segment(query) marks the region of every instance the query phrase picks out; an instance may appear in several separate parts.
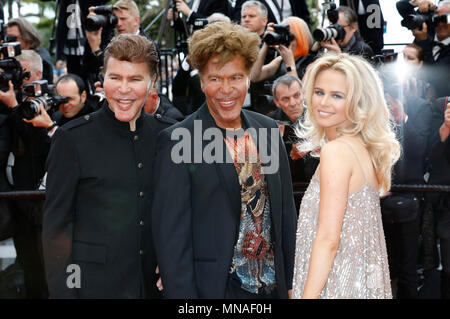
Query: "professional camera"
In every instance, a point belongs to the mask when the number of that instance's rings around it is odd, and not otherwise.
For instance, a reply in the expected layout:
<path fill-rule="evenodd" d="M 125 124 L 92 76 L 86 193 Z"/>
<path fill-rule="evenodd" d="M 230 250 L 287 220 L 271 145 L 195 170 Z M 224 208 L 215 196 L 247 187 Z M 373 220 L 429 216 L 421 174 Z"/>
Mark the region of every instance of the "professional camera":
<path fill-rule="evenodd" d="M 415 14 L 411 14 L 405 19 L 401 21 L 401 25 L 411 30 L 416 29 L 422 30 L 423 23 L 427 24 L 428 28 L 432 27 L 436 27 L 440 22 L 448 23 L 448 15 L 440 15 L 436 14 L 434 10 L 430 9 L 427 13 L 422 14 L 417 12 Z"/>
<path fill-rule="evenodd" d="M 193 31 L 199 30 L 204 28 L 208 24 L 208 20 L 204 18 L 198 18 L 194 20 L 193 29 Z"/>
<path fill-rule="evenodd" d="M 332 37 L 336 40 L 342 40 L 346 37 L 346 32 L 343 26 L 336 24 L 332 24 L 325 28 L 319 28 L 313 31 L 313 36 L 315 40 L 320 42 L 323 41 L 329 41 Z"/>
<path fill-rule="evenodd" d="M 42 104 L 47 112 L 53 109 L 57 109 L 61 104 L 67 103 L 69 99 L 65 97 L 60 96 L 54 93 L 54 86 L 48 84 L 47 80 L 41 80 L 39 81 L 35 81 L 28 84 L 24 85 L 23 89 L 23 93 L 27 96 L 26 100 L 22 102 L 20 111 L 22 115 L 25 119 L 30 120 L 36 116 L 40 114 L 39 105 Z"/>
<path fill-rule="evenodd" d="M 371 61 L 377 66 L 378 66 L 395 62 L 397 61 L 398 54 L 396 51 L 395 53 L 393 49 L 390 49 L 386 50 L 382 50 L 381 54 L 375 55 L 371 57 Z"/>
<path fill-rule="evenodd" d="M 268 32 L 264 38 L 264 42 L 268 45 L 270 46 L 274 45 L 278 45 L 280 44 L 285 46 L 288 47 L 294 38 L 294 34 L 290 33 L 290 28 L 288 24 L 274 24 L 273 27 L 275 31 L 275 32 Z"/>
<path fill-rule="evenodd" d="M 6 43 L 0 46 L 0 51 L 3 58 L 0 62 L 0 69 L 4 70 L 0 75 L 0 88 L 3 92 L 7 92 L 9 89 L 9 80 L 13 83 L 15 89 L 20 89 L 23 79 L 29 78 L 30 74 L 29 72 L 24 72 L 19 61 L 14 58 L 21 54 L 20 42 L 12 42 L 10 43 Z"/>
<path fill-rule="evenodd" d="M 94 10 L 95 16 L 88 17 L 85 22 L 85 29 L 88 31 L 94 31 L 98 30 L 102 27 L 110 26 L 115 27 L 118 21 L 117 16 L 113 14 L 113 5 L 103 5 L 101 6 L 97 6 Z"/>

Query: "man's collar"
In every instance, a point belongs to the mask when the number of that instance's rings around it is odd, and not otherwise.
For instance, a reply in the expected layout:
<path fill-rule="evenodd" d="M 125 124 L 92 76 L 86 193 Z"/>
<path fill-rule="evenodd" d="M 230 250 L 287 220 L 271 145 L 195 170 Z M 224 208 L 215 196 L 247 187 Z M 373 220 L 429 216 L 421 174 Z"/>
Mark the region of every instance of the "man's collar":
<path fill-rule="evenodd" d="M 449 45 L 450 43 L 450 37 L 448 37 L 442 41 L 439 41 L 437 37 L 437 33 L 434 38 L 434 42 L 436 42 L 441 43 L 445 45 Z"/>

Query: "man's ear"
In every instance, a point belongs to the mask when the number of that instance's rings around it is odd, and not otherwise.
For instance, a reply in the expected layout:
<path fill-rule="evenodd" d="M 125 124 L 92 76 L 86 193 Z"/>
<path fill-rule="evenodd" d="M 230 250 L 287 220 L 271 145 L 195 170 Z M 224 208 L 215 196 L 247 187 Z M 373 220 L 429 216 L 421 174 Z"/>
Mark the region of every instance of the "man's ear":
<path fill-rule="evenodd" d="M 83 104 L 85 103 L 87 96 L 87 92 L 85 91 L 84 90 L 81 94 L 81 100 Z"/>

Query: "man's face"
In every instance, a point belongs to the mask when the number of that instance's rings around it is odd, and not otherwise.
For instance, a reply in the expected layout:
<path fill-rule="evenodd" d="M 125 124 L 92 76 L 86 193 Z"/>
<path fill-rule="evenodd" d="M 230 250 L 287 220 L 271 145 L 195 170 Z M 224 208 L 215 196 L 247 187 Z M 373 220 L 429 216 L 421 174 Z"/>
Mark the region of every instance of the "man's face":
<path fill-rule="evenodd" d="M 134 123 L 141 113 L 151 81 L 151 76 L 146 62 L 134 63 L 126 61 L 121 61 L 111 57 L 107 62 L 105 78 L 103 86 L 106 98 L 108 101 L 110 109 L 115 113 L 115 117 L 120 121 Z"/>
<path fill-rule="evenodd" d="M 20 45 L 22 50 L 26 50 L 30 48 L 28 43 L 26 43 L 23 39 L 19 29 L 18 26 L 10 26 L 12 27 L 7 27 L 6 31 L 7 35 L 14 36 L 16 37 L 18 42 L 20 42 Z"/>
<path fill-rule="evenodd" d="M 79 89 L 75 81 L 71 80 L 67 80 L 69 81 L 64 81 L 57 84 L 56 88 L 56 93 L 62 97 L 66 97 L 70 100 L 68 102 L 60 105 L 59 108 L 60 111 L 65 118 L 71 118 L 78 114 L 83 107 L 85 103 L 86 97 L 86 91 L 83 91 L 81 95 L 79 93 Z"/>
<path fill-rule="evenodd" d="M 139 17 L 132 17 L 129 11 L 127 10 L 114 10 L 114 14 L 118 17 L 118 22 L 116 26 L 117 29 L 119 34 L 136 34 L 139 29 L 139 25 L 140 19 Z"/>
<path fill-rule="evenodd" d="M 212 56 L 209 60 L 201 75 L 201 84 L 202 90 L 205 94 L 207 103 L 209 110 L 217 125 L 222 128 L 241 128 L 241 109 L 245 99 L 247 92 L 248 71 L 245 67 L 244 59 L 240 56 L 236 56 L 230 61 L 220 68 L 217 64 L 218 60 L 218 56 Z"/>
<path fill-rule="evenodd" d="M 25 79 L 23 80 L 23 84 L 27 84 L 36 81 L 41 80 L 42 72 L 34 70 L 30 67 L 30 63 L 27 61 L 20 61 L 20 63 L 24 72 L 30 72 L 30 76 L 29 79 Z"/>
<path fill-rule="evenodd" d="M 262 35 L 265 29 L 268 19 L 262 17 L 259 8 L 255 6 L 249 6 L 251 7 L 246 7 L 242 10 L 241 19 L 241 25 L 249 30 L 253 32 L 255 32 L 259 35 Z"/>
<path fill-rule="evenodd" d="M 344 39 L 342 40 L 336 40 L 337 44 L 342 48 L 346 46 L 349 42 L 357 30 L 357 24 L 355 23 L 351 25 L 348 24 L 345 18 L 345 17 L 344 13 L 340 12 L 339 13 L 339 17 L 337 23 L 338 24 L 344 27 L 346 34 Z"/>
<path fill-rule="evenodd" d="M 275 94 L 274 102 L 276 106 L 282 109 L 284 113 L 288 116 L 291 122 L 295 122 L 300 117 L 303 112 L 303 96 L 301 88 L 299 82 L 294 82 L 289 86 L 281 83 L 277 86 Z"/>
<path fill-rule="evenodd" d="M 444 40 L 450 36 L 450 24 L 448 23 L 441 22 L 437 25 L 436 30 L 436 34 L 439 41 L 443 41 Z"/>

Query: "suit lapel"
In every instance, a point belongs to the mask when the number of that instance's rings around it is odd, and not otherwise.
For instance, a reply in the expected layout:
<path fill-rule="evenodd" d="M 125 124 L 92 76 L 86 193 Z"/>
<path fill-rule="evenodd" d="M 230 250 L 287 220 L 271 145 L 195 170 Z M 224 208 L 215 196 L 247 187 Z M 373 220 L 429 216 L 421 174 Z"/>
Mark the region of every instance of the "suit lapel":
<path fill-rule="evenodd" d="M 241 200 L 240 187 L 237 175 L 236 169 L 227 148 L 225 143 L 222 143 L 223 147 L 223 151 L 224 157 L 223 163 L 215 163 L 213 164 L 216 168 L 219 178 L 227 193 L 230 200 L 231 205 L 233 212 L 233 216 L 238 222 L 240 219 L 240 212 Z M 212 117 L 206 104 L 204 104 L 199 111 L 199 117 L 202 121 L 202 128 L 203 132 L 209 128 L 218 128 L 214 121 Z M 207 142 L 203 141 L 203 150 Z"/>

